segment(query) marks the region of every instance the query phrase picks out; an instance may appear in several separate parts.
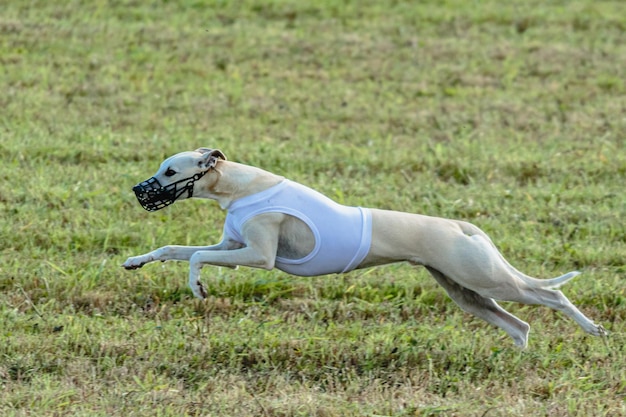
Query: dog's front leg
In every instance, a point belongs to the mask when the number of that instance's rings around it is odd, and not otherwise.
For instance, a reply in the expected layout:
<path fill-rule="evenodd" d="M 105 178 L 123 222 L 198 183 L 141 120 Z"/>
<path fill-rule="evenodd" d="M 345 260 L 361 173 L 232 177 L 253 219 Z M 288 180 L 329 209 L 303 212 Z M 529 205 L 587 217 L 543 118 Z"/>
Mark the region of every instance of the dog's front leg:
<path fill-rule="evenodd" d="M 269 256 L 250 247 L 229 251 L 199 251 L 193 254 L 190 259 L 189 285 L 195 296 L 202 299 L 206 298 L 207 294 L 199 279 L 202 266 L 210 265 L 235 268 L 239 265 L 260 268 L 269 270 L 273 268 L 274 262 L 274 256 Z"/>
<path fill-rule="evenodd" d="M 146 264 L 151 262 L 158 261 L 164 262 L 170 260 L 189 261 L 193 254 L 199 251 L 217 251 L 234 249 L 240 247 L 239 244 L 228 239 L 223 239 L 219 244 L 208 246 L 179 246 L 173 245 L 165 246 L 144 254 L 128 258 L 122 266 L 126 269 L 130 270 L 140 268 Z"/>
<path fill-rule="evenodd" d="M 201 299 L 206 299 L 207 293 L 199 280 L 201 268 L 206 265 L 224 266 L 233 268 L 239 265 L 270 270 L 273 269 L 278 245 L 280 225 L 285 215 L 278 213 L 267 213 L 252 217 L 242 228 L 242 236 L 245 242 L 243 247 L 231 250 L 213 251 L 196 251 L 189 260 L 190 264 L 189 285 L 194 295 Z"/>

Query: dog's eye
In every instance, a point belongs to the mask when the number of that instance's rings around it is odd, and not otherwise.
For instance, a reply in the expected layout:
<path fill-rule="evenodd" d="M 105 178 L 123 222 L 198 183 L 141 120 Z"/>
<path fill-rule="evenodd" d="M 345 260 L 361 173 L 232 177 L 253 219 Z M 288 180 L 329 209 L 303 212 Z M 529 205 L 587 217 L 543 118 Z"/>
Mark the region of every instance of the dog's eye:
<path fill-rule="evenodd" d="M 165 173 L 165 176 L 170 177 L 176 174 L 176 171 L 175 171 L 170 168 L 169 167 Z"/>

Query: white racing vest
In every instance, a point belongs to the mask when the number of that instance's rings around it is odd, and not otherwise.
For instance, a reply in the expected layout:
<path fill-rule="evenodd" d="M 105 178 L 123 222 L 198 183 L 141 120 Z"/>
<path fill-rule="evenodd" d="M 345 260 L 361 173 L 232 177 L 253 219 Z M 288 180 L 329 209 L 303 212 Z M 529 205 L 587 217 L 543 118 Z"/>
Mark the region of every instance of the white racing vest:
<path fill-rule="evenodd" d="M 262 213 L 277 212 L 293 216 L 304 222 L 315 236 L 315 246 L 307 256 L 299 259 L 289 259 L 276 256 L 275 267 L 290 274 L 301 276 L 313 276 L 351 271 L 361 263 L 368 253 L 371 245 L 372 229 L 371 210 L 364 208 L 341 205 L 320 193 L 301 184 L 287 180 L 284 180 L 278 184 L 263 191 L 235 200 L 229 205 L 224 227 L 224 235 L 245 245 L 241 230 L 246 221 Z"/>

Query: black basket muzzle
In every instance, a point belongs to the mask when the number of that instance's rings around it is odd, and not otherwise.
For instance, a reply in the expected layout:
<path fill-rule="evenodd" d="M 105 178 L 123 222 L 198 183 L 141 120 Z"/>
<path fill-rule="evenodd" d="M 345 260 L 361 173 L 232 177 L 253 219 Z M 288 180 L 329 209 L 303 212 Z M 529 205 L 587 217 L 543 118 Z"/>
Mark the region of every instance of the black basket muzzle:
<path fill-rule="evenodd" d="M 194 183 L 209 171 L 206 171 L 176 182 L 163 187 L 157 179 L 153 177 L 134 186 L 133 190 L 139 202 L 144 209 L 151 212 L 159 210 L 172 204 L 186 192 L 188 193 L 187 198 L 192 198 Z"/>

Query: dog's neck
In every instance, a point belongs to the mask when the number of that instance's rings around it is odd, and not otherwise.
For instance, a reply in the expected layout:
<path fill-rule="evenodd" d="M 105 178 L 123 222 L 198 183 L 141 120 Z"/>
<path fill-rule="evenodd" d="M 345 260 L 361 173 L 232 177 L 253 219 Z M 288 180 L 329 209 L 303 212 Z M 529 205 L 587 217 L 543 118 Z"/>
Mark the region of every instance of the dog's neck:
<path fill-rule="evenodd" d="M 216 200 L 222 209 L 226 209 L 233 201 L 246 196 L 260 192 L 281 182 L 285 177 L 276 175 L 262 169 L 229 161 L 219 161 L 215 169 L 203 178 L 200 185 L 201 190 L 193 197 L 204 198 Z"/>

